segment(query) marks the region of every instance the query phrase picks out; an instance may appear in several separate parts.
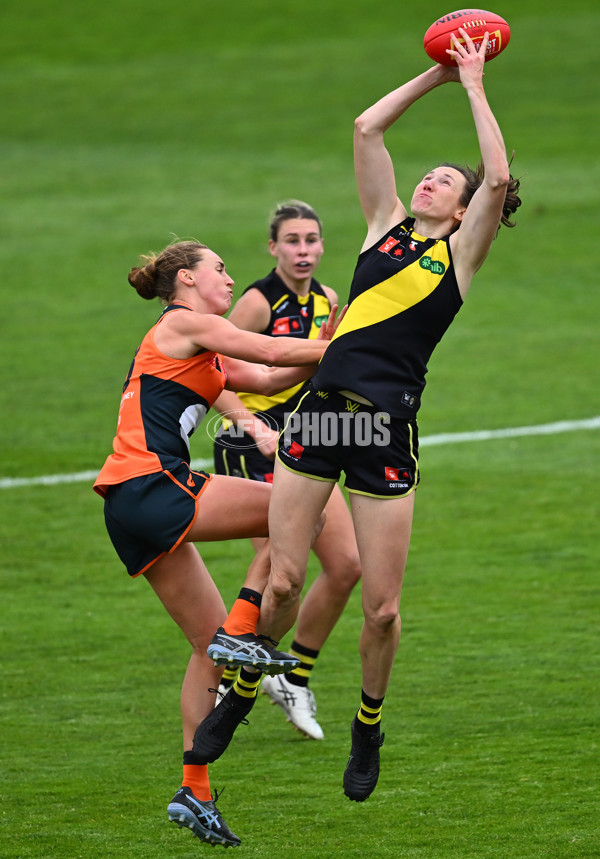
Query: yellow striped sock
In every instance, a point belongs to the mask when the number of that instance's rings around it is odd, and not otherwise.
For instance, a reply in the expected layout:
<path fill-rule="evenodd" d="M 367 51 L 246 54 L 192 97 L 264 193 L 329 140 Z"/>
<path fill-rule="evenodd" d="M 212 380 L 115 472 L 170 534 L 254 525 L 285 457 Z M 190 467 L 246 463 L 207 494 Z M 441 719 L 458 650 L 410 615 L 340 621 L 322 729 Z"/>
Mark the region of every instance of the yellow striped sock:
<path fill-rule="evenodd" d="M 295 640 L 292 643 L 289 651 L 291 655 L 296 656 L 300 661 L 300 665 L 287 674 L 287 679 L 295 685 L 302 686 L 308 686 L 310 676 L 319 654 L 319 650 L 315 650 L 305 647 Z"/>
<path fill-rule="evenodd" d="M 259 684 L 262 676 L 260 672 L 251 672 L 244 668 L 242 668 L 236 680 L 233 685 L 233 690 L 241 697 L 248 699 L 255 698 L 257 694 Z"/>
<path fill-rule="evenodd" d="M 361 704 L 357 714 L 357 721 L 367 728 L 373 729 L 381 722 L 381 714 L 384 698 L 373 699 L 362 690 L 361 695 Z"/>
<path fill-rule="evenodd" d="M 225 667 L 222 676 L 221 681 L 226 687 L 230 687 L 236 678 L 238 674 L 239 669 L 236 665 L 235 667 Z"/>

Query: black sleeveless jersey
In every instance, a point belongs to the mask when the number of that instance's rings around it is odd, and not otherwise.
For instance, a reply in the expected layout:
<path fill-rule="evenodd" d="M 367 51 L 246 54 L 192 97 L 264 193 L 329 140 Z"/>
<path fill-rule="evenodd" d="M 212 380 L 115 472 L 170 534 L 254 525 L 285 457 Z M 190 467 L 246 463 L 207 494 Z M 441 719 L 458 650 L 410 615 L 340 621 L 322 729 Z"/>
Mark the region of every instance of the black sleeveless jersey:
<path fill-rule="evenodd" d="M 313 385 L 320 390 L 349 390 L 368 400 L 379 409 L 397 417 L 414 417 L 419 409 L 429 357 L 462 305 L 449 247 L 449 236 L 439 239 L 424 238 L 413 231 L 414 218 L 407 218 L 359 256 L 350 290 L 348 311 L 326 351 L 312 380 Z"/>
<path fill-rule="evenodd" d="M 271 309 L 271 313 L 268 325 L 261 333 L 270 336 L 289 336 L 307 339 L 315 339 L 318 335 L 321 323 L 327 319 L 330 311 L 330 303 L 320 283 L 312 277 L 309 293 L 305 296 L 299 296 L 287 288 L 274 269 L 266 277 L 251 284 L 244 292 L 257 288 L 266 298 Z M 250 411 L 268 413 L 281 428 L 284 413 L 293 410 L 292 405 L 304 382 L 270 397 L 257 394 L 240 393 L 239 397 Z"/>

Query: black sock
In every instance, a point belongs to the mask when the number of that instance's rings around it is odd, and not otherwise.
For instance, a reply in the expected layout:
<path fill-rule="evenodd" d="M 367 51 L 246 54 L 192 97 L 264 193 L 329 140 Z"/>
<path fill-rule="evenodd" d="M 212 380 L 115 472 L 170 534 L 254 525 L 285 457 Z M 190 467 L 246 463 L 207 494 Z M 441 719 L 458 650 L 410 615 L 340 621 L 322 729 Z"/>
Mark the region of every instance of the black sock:
<path fill-rule="evenodd" d="M 204 764 L 207 762 L 201 759 L 192 749 L 188 751 L 184 751 L 183 756 L 183 765 L 199 765 Z"/>

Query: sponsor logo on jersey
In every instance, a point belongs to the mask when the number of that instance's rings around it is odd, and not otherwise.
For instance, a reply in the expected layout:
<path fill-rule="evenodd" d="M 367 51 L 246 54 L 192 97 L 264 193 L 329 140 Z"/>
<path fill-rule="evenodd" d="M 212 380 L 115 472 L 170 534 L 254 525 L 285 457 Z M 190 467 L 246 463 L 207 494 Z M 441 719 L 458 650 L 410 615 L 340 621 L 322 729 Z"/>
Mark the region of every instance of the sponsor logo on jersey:
<path fill-rule="evenodd" d="M 380 252 L 384 253 L 393 258 L 397 259 L 403 256 L 404 250 L 399 240 L 393 237 L 389 237 L 378 249 Z"/>
<path fill-rule="evenodd" d="M 431 272 L 432 274 L 439 275 L 443 275 L 446 269 L 445 265 L 438 260 L 432 260 L 431 257 L 424 255 L 419 261 L 420 267 Z"/>
<path fill-rule="evenodd" d="M 295 334 L 304 330 L 302 319 L 298 316 L 291 316 L 278 319 L 274 322 L 272 333 L 273 336 Z"/>
<path fill-rule="evenodd" d="M 400 244 L 399 240 L 393 237 L 389 237 L 378 249 L 380 252 L 389 254 L 391 250 Z"/>
<path fill-rule="evenodd" d="M 320 328 L 323 323 L 327 321 L 329 317 L 328 314 L 322 314 L 324 315 L 319 315 L 314 317 L 313 324 L 319 328 Z"/>

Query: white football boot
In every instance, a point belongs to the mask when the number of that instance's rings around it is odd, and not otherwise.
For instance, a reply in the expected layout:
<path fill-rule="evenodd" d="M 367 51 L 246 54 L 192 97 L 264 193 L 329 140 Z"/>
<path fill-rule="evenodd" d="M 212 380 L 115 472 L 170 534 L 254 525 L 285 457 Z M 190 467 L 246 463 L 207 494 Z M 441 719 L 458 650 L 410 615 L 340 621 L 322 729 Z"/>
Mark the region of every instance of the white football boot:
<path fill-rule="evenodd" d="M 316 740 L 324 740 L 324 734 L 315 717 L 317 708 L 313 692 L 307 687 L 299 687 L 289 682 L 284 674 L 272 676 L 265 676 L 261 685 L 261 692 L 270 698 L 272 704 L 277 704 L 284 712 L 289 722 L 299 731 L 307 737 Z"/>

